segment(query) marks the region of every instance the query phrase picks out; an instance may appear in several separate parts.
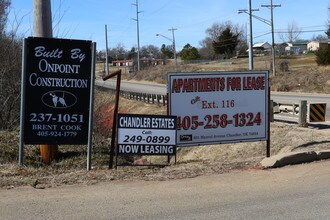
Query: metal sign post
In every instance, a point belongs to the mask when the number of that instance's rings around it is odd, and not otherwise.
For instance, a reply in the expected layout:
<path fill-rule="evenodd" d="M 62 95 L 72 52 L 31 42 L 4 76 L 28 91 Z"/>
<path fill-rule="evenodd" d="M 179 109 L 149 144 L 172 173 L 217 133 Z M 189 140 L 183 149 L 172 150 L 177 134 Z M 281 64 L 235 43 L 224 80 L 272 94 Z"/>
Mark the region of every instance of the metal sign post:
<path fill-rule="evenodd" d="M 115 101 L 115 105 L 113 115 L 113 122 L 111 140 L 110 149 L 110 153 L 109 158 L 110 156 L 109 163 L 109 169 L 112 169 L 113 167 L 113 163 L 115 147 L 115 143 L 116 129 L 117 123 L 116 121 L 118 112 L 119 102 L 120 83 L 121 81 L 121 69 L 118 70 L 110 74 L 103 77 L 104 82 L 105 81 L 113 77 L 117 76 L 116 90 Z"/>
<path fill-rule="evenodd" d="M 95 41 L 92 45 L 92 59 L 91 64 L 92 62 L 91 81 L 90 94 L 89 113 L 89 119 L 88 134 L 88 138 L 87 157 L 87 169 L 88 171 L 91 170 L 92 165 L 91 161 L 92 149 L 92 140 L 93 126 L 93 122 L 94 102 L 94 92 L 95 78 L 95 74 L 96 54 L 96 44 Z"/>
<path fill-rule="evenodd" d="M 25 51 L 27 51 L 26 45 L 27 45 L 26 41 L 28 40 L 26 39 L 24 39 L 23 44 L 22 62 L 22 66 L 21 85 L 21 93 L 20 112 L 20 135 L 19 154 L 19 165 L 22 166 L 23 166 L 24 162 L 24 121 L 25 103 L 25 92 L 26 72 L 26 64 L 27 62 L 26 55 Z"/>

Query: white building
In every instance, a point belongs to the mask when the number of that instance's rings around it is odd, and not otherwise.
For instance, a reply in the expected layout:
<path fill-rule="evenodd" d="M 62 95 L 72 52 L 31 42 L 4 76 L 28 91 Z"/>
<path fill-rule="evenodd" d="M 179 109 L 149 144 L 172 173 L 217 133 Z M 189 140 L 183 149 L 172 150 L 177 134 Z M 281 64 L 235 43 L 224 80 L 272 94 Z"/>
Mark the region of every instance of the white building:
<path fill-rule="evenodd" d="M 310 51 L 314 52 L 319 50 L 320 49 L 327 49 L 328 47 L 328 42 L 327 42 L 312 41 L 308 43 L 307 46 L 307 50 Z"/>

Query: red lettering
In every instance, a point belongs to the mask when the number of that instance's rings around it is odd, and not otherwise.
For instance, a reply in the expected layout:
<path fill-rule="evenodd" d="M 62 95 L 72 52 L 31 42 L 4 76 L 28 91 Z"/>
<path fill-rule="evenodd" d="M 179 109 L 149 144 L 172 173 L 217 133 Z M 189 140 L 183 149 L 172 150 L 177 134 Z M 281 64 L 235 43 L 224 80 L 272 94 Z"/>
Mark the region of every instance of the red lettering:
<path fill-rule="evenodd" d="M 241 90 L 241 78 L 239 77 L 228 77 L 227 80 L 227 91 L 232 90 L 232 91 Z"/>
<path fill-rule="evenodd" d="M 252 77 L 248 76 L 250 77 L 243 77 L 243 90 L 264 90 L 265 88 L 265 78 L 264 76 Z"/>

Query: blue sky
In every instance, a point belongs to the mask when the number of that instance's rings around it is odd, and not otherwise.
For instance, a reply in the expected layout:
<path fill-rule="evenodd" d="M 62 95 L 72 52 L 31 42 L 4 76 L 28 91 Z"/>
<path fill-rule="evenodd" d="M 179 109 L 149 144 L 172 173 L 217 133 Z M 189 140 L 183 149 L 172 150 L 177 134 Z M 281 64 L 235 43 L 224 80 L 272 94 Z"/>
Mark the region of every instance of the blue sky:
<path fill-rule="evenodd" d="M 221 23 L 229 20 L 244 27 L 248 27 L 248 14 L 237 14 L 238 9 L 248 9 L 248 0 L 139 0 L 140 47 L 151 44 L 159 47 L 163 44 L 171 45 L 171 40 L 155 35 L 158 33 L 172 39 L 172 32 L 167 29 L 176 28 L 175 35 L 177 50 L 181 49 L 185 44 L 189 43 L 193 46 L 200 47 L 199 42 L 206 37 L 205 30 L 217 22 Z M 136 19 L 136 0 L 51 0 L 52 6 L 54 37 L 90 40 L 97 42 L 97 50 L 105 49 L 105 25 L 108 25 L 108 35 L 109 47 L 114 47 L 119 43 L 123 43 L 128 50 L 137 44 L 136 22 L 132 18 Z M 328 17 L 328 8 L 330 4 L 330 0 L 273 0 L 273 4 L 280 4 L 282 6 L 274 9 L 274 25 L 275 31 L 286 31 L 288 24 L 294 22 L 303 32 L 299 37 L 303 39 L 310 39 L 315 35 L 324 34 Z M 8 30 L 20 23 L 18 32 L 25 37 L 33 36 L 33 0 L 12 0 Z M 271 43 L 271 27 L 253 18 L 253 29 L 254 43 L 267 41 Z M 252 0 L 252 8 L 260 10 L 253 13 L 265 19 L 270 20 L 270 10 L 260 6 L 264 4 L 270 5 L 270 0 Z M 275 42 L 281 41 L 275 32 Z"/>

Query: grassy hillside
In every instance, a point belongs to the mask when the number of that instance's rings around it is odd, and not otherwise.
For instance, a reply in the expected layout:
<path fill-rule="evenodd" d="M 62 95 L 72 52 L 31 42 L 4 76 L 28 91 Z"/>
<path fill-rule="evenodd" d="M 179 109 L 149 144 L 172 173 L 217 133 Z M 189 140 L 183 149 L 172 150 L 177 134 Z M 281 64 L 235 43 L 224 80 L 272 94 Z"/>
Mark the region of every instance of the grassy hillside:
<path fill-rule="evenodd" d="M 318 66 L 315 61 L 315 54 L 309 54 L 307 55 L 296 56 L 281 58 L 276 57 L 276 68 L 277 72 L 275 78 L 270 71 L 270 78 L 271 90 L 276 91 L 304 92 L 307 93 L 330 93 L 330 66 Z M 238 59 L 204 62 L 192 64 L 180 64 L 176 69 L 173 64 L 161 65 L 148 68 L 136 74 L 129 74 L 124 71 L 124 79 L 142 81 L 150 81 L 160 83 L 166 83 L 167 72 L 189 72 L 193 71 L 197 72 L 214 71 L 247 71 L 249 65 L 248 58 L 238 58 Z M 254 57 L 254 64 L 255 70 L 271 70 L 271 58 L 268 56 Z M 281 63 L 287 63 L 288 71 L 281 71 Z M 98 65 L 101 72 L 103 64 Z"/>

